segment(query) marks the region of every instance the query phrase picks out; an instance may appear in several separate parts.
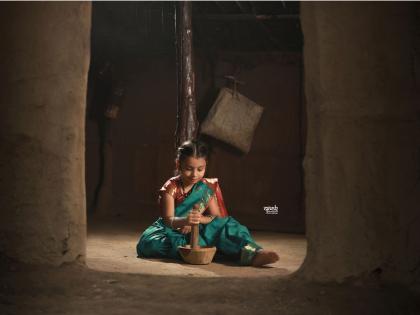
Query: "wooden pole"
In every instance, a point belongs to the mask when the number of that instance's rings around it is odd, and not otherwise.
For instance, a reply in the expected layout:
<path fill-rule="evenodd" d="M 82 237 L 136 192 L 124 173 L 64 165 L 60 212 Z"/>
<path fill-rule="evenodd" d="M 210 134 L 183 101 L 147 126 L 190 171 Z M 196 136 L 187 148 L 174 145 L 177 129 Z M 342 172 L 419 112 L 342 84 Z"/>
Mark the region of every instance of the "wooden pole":
<path fill-rule="evenodd" d="M 177 49 L 178 83 L 178 103 L 177 126 L 175 134 L 176 140 L 176 146 L 187 140 L 197 137 L 198 125 L 196 110 L 195 85 L 195 78 L 193 52 L 192 5 L 191 1 L 182 1 L 178 3 L 176 14 Z"/>
<path fill-rule="evenodd" d="M 192 249 L 196 249 L 200 248 L 199 245 L 199 226 L 198 224 L 194 224 L 192 225 L 191 236 L 190 245 Z"/>

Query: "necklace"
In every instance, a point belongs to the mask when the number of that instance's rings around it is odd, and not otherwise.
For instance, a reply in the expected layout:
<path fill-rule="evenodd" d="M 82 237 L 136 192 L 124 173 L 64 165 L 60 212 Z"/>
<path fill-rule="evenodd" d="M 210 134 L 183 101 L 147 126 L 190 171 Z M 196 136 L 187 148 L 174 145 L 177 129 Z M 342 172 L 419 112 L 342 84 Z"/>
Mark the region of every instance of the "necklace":
<path fill-rule="evenodd" d="M 184 185 L 181 179 L 181 186 L 180 184 L 181 188 L 181 194 L 183 197 L 187 197 L 191 191 L 192 190 L 192 186 L 186 193 L 185 190 Z"/>

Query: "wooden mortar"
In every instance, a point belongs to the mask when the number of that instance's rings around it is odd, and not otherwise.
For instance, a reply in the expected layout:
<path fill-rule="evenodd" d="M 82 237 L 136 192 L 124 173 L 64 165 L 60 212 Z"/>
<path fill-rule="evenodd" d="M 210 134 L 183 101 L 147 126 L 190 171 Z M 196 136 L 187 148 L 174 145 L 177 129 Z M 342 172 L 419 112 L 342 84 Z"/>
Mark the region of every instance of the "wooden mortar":
<path fill-rule="evenodd" d="M 199 225 L 193 223 L 191 233 L 190 245 L 182 246 L 178 247 L 179 252 L 184 261 L 190 264 L 203 265 L 211 263 L 214 256 L 216 252 L 216 247 L 201 247 L 198 245 L 199 237 Z"/>

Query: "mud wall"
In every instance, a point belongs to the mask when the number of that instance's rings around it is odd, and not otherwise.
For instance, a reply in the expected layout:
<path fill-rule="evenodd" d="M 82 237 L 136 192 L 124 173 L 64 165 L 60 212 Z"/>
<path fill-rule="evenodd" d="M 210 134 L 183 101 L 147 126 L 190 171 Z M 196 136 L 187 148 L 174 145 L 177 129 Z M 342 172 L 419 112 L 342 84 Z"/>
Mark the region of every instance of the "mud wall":
<path fill-rule="evenodd" d="M 419 279 L 420 249 L 418 205 L 420 201 L 419 164 L 420 133 L 419 98 L 416 94 L 416 76 L 413 55 L 414 8 L 413 4 L 389 3 L 374 4 L 364 3 L 302 3 L 301 19 L 304 35 L 305 88 L 308 118 L 307 146 L 304 163 L 306 198 L 306 221 L 308 244 L 308 254 L 301 271 L 306 278 L 324 281 L 342 281 L 351 277 L 373 276 L 395 281 L 411 282 Z"/>
<path fill-rule="evenodd" d="M 87 3 L 32 3 L 1 3 L 0 23 L 2 48 L 0 59 L 1 66 L 0 121 L 1 134 L 0 183 L 1 196 L 0 207 L 0 250 L 1 256 L 29 263 L 58 265 L 78 259 L 83 260 L 85 253 L 86 223 L 84 173 L 84 120 L 87 76 L 90 48 L 90 21 L 91 5 Z"/>

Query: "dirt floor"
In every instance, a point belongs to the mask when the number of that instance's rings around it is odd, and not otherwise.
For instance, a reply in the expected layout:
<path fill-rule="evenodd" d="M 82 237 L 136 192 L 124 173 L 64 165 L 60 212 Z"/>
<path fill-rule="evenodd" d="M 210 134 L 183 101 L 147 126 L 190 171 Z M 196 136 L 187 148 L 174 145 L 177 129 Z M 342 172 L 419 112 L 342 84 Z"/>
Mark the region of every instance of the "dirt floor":
<path fill-rule="evenodd" d="M 78 264 L 66 265 L 56 268 L 25 266 L 3 261 L 1 265 L 0 306 L 0 314 L 102 314 L 224 314 L 306 314 L 310 315 L 347 314 L 420 314 L 420 300 L 418 295 L 404 287 L 383 285 L 375 282 L 352 284 L 319 284 L 305 282 L 290 273 L 298 267 L 304 256 L 305 250 L 305 240 L 299 236 L 264 233 L 253 233 L 257 241 L 264 245 L 269 245 L 280 252 L 281 261 L 268 268 L 237 267 L 226 263 L 217 263 L 203 267 L 190 266 L 177 262 L 166 262 L 155 260 L 144 260 L 135 258 L 132 245 L 136 243 L 139 235 L 136 224 L 131 223 L 126 225 L 104 223 L 91 227 L 89 233 L 87 266 Z"/>

